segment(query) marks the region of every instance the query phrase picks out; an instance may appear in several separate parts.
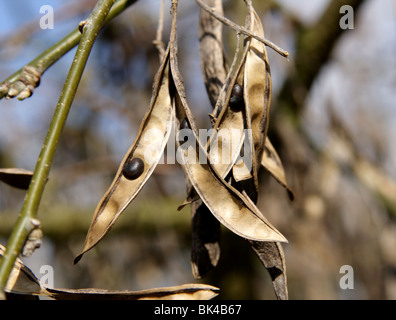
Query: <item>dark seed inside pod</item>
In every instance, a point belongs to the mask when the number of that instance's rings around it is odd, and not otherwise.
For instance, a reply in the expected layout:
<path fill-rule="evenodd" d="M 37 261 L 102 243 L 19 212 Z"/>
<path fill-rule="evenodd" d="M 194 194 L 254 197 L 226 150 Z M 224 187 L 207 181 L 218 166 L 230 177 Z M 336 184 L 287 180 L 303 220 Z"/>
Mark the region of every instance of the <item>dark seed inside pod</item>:
<path fill-rule="evenodd" d="M 231 94 L 231 96 L 229 102 L 230 107 L 234 109 L 239 110 L 243 108 L 243 102 L 244 104 L 243 97 L 243 89 L 241 85 L 237 84 L 236 83 L 233 87 Z"/>
<path fill-rule="evenodd" d="M 144 169 L 144 162 L 139 158 L 133 158 L 126 162 L 126 164 L 125 164 L 122 172 L 125 178 L 129 180 L 133 180 L 138 178 L 143 173 Z"/>

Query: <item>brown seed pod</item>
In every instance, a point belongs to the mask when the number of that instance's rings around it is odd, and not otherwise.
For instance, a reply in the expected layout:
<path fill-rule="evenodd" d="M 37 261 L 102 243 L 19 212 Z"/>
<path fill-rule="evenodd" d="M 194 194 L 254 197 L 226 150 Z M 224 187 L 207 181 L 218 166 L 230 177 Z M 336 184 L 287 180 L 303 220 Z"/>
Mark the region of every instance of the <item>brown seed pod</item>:
<path fill-rule="evenodd" d="M 235 233 L 246 239 L 261 241 L 272 241 L 287 242 L 284 236 L 274 227 L 269 223 L 254 204 L 246 200 L 244 196 L 231 186 L 217 173 L 206 163 L 199 160 L 199 154 L 206 154 L 203 146 L 199 144 L 199 139 L 195 139 L 196 143 L 195 150 L 191 150 L 192 146 L 186 149 L 178 148 L 179 156 L 185 173 L 197 193 L 204 203 L 216 218 L 225 226 Z M 188 106 L 184 105 L 176 92 L 175 104 L 176 108 L 176 118 L 180 123 L 186 116 L 185 110 Z M 180 125 L 175 127 L 180 128 Z M 191 159 L 190 155 L 194 156 Z"/>
<path fill-rule="evenodd" d="M 177 52 L 176 29 L 177 20 L 176 15 L 177 2 L 172 2 L 173 15 L 172 24 L 172 31 L 170 39 L 170 66 L 172 78 L 175 86 L 174 99 L 175 112 L 178 125 L 174 127 L 180 129 L 180 123 L 185 118 L 187 118 L 195 137 L 196 144 L 185 149 L 178 148 L 178 150 L 184 172 L 199 196 L 215 217 L 225 226 L 235 233 L 242 237 L 250 240 L 287 242 L 286 238 L 274 227 L 266 220 L 255 205 L 248 202 L 236 189 L 231 186 L 205 161 L 200 161 L 200 154 L 204 154 L 207 161 L 208 157 L 206 148 L 200 144 L 198 137 L 198 133 L 193 116 L 187 102 L 184 85 L 178 67 Z"/>
<path fill-rule="evenodd" d="M 28 189 L 30 183 L 33 175 L 33 172 L 24 169 L 18 168 L 0 168 L 0 181 L 6 183 L 11 186 L 22 189 Z"/>
<path fill-rule="evenodd" d="M 99 242 L 106 234 L 129 204 L 138 194 L 153 172 L 161 157 L 170 135 L 174 115 L 172 105 L 169 83 L 170 78 L 169 71 L 169 47 L 157 74 L 154 83 L 153 93 L 149 109 L 144 118 L 141 124 L 137 135 L 133 143 L 122 160 L 116 175 L 110 187 L 100 201 L 95 211 L 85 242 L 82 252 L 75 258 L 74 263 L 77 263 L 85 252 L 89 250 Z"/>
<path fill-rule="evenodd" d="M 261 162 L 261 166 L 263 166 L 276 180 L 280 184 L 286 189 L 290 200 L 294 200 L 295 196 L 293 191 L 288 184 L 282 162 L 276 150 L 270 141 L 267 136 L 264 150 L 262 154 Z"/>
<path fill-rule="evenodd" d="M 253 191 L 253 195 L 247 196 L 249 200 L 257 202 L 258 188 L 258 172 L 264 151 L 268 144 L 267 134 L 272 85 L 271 80 L 270 68 L 265 45 L 254 39 L 250 39 L 247 45 L 249 49 L 246 60 L 244 75 L 244 98 L 247 116 L 246 121 L 251 133 L 249 137 L 251 148 L 254 180 L 249 183 L 242 191 L 246 196 L 249 190 Z M 287 281 L 286 272 L 286 265 L 282 245 L 278 242 L 249 241 L 252 248 L 270 275 L 275 293 L 278 299 L 288 299 Z M 257 14 L 253 8 L 251 0 L 246 1 L 248 7 L 250 28 L 254 33 L 264 37 L 264 33 L 261 22 Z"/>
<path fill-rule="evenodd" d="M 244 68 L 244 87 L 243 92 L 246 105 L 247 115 L 248 129 L 251 129 L 252 135 L 252 144 L 254 152 L 254 164 L 260 163 L 262 153 L 264 149 L 265 141 L 267 135 L 272 88 L 271 76 L 269 63 L 265 45 L 255 39 L 251 39 L 247 45 L 249 49 L 247 54 L 246 61 Z M 253 9 L 250 17 L 252 31 L 264 38 L 264 33 L 261 22 L 256 12 Z"/>

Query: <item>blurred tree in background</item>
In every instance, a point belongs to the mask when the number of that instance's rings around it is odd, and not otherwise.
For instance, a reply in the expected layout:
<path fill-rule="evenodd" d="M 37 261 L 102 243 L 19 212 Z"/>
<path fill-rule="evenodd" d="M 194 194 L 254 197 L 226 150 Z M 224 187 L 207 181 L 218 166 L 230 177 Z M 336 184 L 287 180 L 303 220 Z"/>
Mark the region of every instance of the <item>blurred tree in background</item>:
<path fill-rule="evenodd" d="M 290 52 L 288 60 L 268 49 L 274 88 L 268 135 L 280 154 L 296 198 L 292 203 L 282 188 L 265 172 L 260 176 L 262 187 L 258 207 L 289 241 L 285 248 L 290 299 L 396 299 L 396 149 L 392 139 L 395 135 L 395 121 L 396 9 L 394 1 L 352 0 L 317 1 L 255 0 L 254 5 L 262 20 L 266 38 Z M 193 282 L 190 264 L 191 235 L 189 206 L 179 212 L 175 209 L 185 200 L 186 190 L 183 172 L 178 164 L 160 164 L 146 186 L 102 242 L 91 251 L 76 266 L 71 262 L 81 248 L 96 204 L 110 185 L 121 159 L 133 140 L 150 101 L 153 77 L 159 65 L 158 53 L 153 42 L 157 32 L 160 0 L 136 2 L 102 30 L 92 52 L 60 142 L 39 211 L 44 237 L 42 247 L 24 262 L 39 276 L 39 267 L 45 263 L 54 267 L 55 286 L 73 288 L 91 287 L 135 290 Z M 73 56 L 71 52 L 46 72 L 32 97 L 22 102 L 2 99 L 0 103 L 0 167 L 23 167 L 32 171 Z M 55 2 L 55 26 L 53 30 L 39 29 L 40 6 L 46 4 L 44 0 L 8 2 L 3 7 L 9 18 L 3 19 L 0 37 L 0 80 L 4 79 L 75 27 L 97 3 L 91 0 Z M 274 299 L 274 294 L 266 272 L 246 241 L 223 228 L 221 238 L 221 256 L 219 264 L 203 281 L 220 288 L 220 299 Z M 200 68 L 197 30 L 199 7 L 194 1 L 181 1 L 179 17 L 179 57 L 190 106 L 200 127 L 209 128 L 210 103 L 205 90 Z M 0 184 L 0 243 L 5 245 L 23 201 L 24 191 Z M 223 1 L 225 16 L 239 24 L 244 23 L 245 9 L 244 1 Z M 354 289 L 340 289 L 340 267 L 349 264 L 354 270 Z M 353 10 L 353 28 L 344 30 L 339 23 L 344 15 L 339 9 L 348 4 Z M 235 49 L 235 32 L 224 26 L 225 53 L 230 57 Z M 166 1 L 164 30 L 170 30 L 170 21 Z"/>

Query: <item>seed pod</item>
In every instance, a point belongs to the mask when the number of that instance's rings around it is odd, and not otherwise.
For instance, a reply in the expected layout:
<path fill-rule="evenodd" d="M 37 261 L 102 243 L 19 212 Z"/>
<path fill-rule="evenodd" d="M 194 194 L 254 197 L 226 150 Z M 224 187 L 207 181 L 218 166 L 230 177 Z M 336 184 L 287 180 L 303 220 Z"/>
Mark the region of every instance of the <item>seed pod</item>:
<path fill-rule="evenodd" d="M 277 242 L 269 242 L 249 241 L 249 243 L 256 254 L 269 273 L 273 285 L 274 291 L 278 300 L 287 300 L 288 298 L 287 280 L 286 273 L 286 262 L 283 249 L 281 244 Z"/>
<path fill-rule="evenodd" d="M 272 87 L 271 80 L 270 69 L 267 55 L 265 45 L 254 39 L 250 39 L 247 44 L 249 48 L 245 66 L 244 85 L 245 106 L 247 115 L 246 120 L 248 128 L 252 134 L 249 136 L 250 140 L 251 148 L 254 179 L 248 183 L 251 190 L 253 189 L 254 195 L 249 195 L 248 199 L 257 203 L 258 185 L 258 172 L 264 149 L 267 144 L 267 136 L 268 121 Z M 278 299 L 288 299 L 287 281 L 285 260 L 283 250 L 281 244 L 277 242 L 249 241 L 252 248 L 270 275 L 275 293 Z M 248 6 L 250 25 L 249 29 L 260 36 L 264 37 L 264 32 L 259 18 L 252 6 L 251 1 L 246 1 Z M 241 191 L 246 194 L 245 190 Z"/>
<path fill-rule="evenodd" d="M 220 258 L 220 223 L 211 212 L 201 199 L 199 199 L 191 203 L 192 218 L 191 225 L 192 240 L 191 245 L 191 264 L 193 275 L 197 280 L 202 278 L 217 265 Z"/>
<path fill-rule="evenodd" d="M 287 191 L 290 200 L 293 200 L 295 196 L 293 190 L 289 186 L 287 182 L 286 175 L 280 158 L 276 150 L 270 141 L 267 136 L 265 143 L 265 147 L 263 153 L 262 152 L 261 164 Z"/>
<path fill-rule="evenodd" d="M 264 149 L 265 141 L 267 133 L 272 89 L 272 84 L 269 63 L 265 46 L 262 42 L 252 38 L 247 44 L 249 48 L 244 69 L 244 86 L 243 93 L 245 98 L 247 117 L 248 129 L 251 129 L 252 135 L 252 144 L 255 155 L 254 163 L 260 163 L 262 153 Z M 256 12 L 253 9 L 250 16 L 252 31 L 264 38 L 264 34 L 261 22 Z"/>
<path fill-rule="evenodd" d="M 33 175 L 33 172 L 24 169 L 18 168 L 0 168 L 0 181 L 4 182 L 11 186 L 22 189 L 28 189 L 30 183 Z"/>
<path fill-rule="evenodd" d="M 196 126 L 187 102 L 184 85 L 178 70 L 178 63 L 176 55 L 177 50 L 176 45 L 176 16 L 174 13 L 172 21 L 172 31 L 170 43 L 170 67 L 175 87 L 175 93 L 174 101 L 176 118 L 179 125 L 175 128 L 180 129 L 180 122 L 187 118 L 190 125 L 196 141 L 194 157 L 190 159 L 190 148 L 184 150 L 178 147 L 178 150 L 183 170 L 199 196 L 215 217 L 225 226 L 235 233 L 246 239 L 264 241 L 274 241 L 287 242 L 286 238 L 274 227 L 266 220 L 255 205 L 248 203 L 240 193 L 236 189 L 231 186 L 220 176 L 213 169 L 206 161 L 200 161 L 200 154 L 206 155 L 206 160 L 208 157 L 206 148 L 200 144 L 197 133 Z"/>
<path fill-rule="evenodd" d="M 83 289 L 69 289 L 47 288 L 43 288 L 41 294 L 56 300 L 209 300 L 218 295 L 219 289 L 213 286 L 202 284 L 197 284 L 185 284 L 176 286 L 155 288 L 136 291 L 124 290 L 112 290 L 91 288 Z"/>
<path fill-rule="evenodd" d="M 221 112 L 218 117 L 214 127 L 213 133 L 209 140 L 208 146 L 210 163 L 216 170 L 222 178 L 226 177 L 234 165 L 238 158 L 245 139 L 245 129 L 244 125 L 245 111 L 242 92 L 242 102 L 238 108 L 226 108 L 227 102 L 230 107 L 232 98 L 235 102 L 237 96 L 240 96 L 242 88 L 238 83 L 242 83 L 244 74 L 243 69 L 248 49 L 249 48 L 245 48 L 240 62 L 231 80 L 231 83 L 234 83 L 230 93 L 228 88 L 227 96 L 224 100 L 225 107 L 223 107 Z"/>
<path fill-rule="evenodd" d="M 74 289 L 60 288 L 50 288 L 41 283 L 34 273 L 18 258 L 17 258 L 11 272 L 4 290 L 7 294 L 24 295 L 31 297 L 40 296 L 48 297 L 57 300 L 151 300 L 208 300 L 213 298 L 218 295 L 219 288 L 206 284 L 190 283 L 174 286 L 153 288 L 135 291 L 127 290 L 112 290 L 93 288 Z M 0 260 L 4 254 L 6 248 L 0 244 Z"/>
<path fill-rule="evenodd" d="M 199 154 L 206 154 L 204 147 L 200 145 L 199 139 L 195 139 L 196 143 L 196 149 L 194 154 L 194 158 L 190 158 L 190 150 L 186 150 L 178 148 L 179 156 L 183 168 L 189 180 L 197 193 L 205 204 L 216 218 L 225 226 L 235 233 L 246 239 L 261 241 L 272 241 L 287 242 L 283 235 L 266 220 L 255 205 L 247 201 L 244 196 L 231 186 L 209 166 L 210 165 L 200 159 Z M 182 104 L 180 99 L 176 98 L 176 118 L 182 120 L 187 116 L 183 109 L 189 107 Z M 188 118 L 191 124 L 192 119 Z"/>
<path fill-rule="evenodd" d="M 153 86 L 154 88 L 149 110 L 146 114 L 141 124 L 137 135 L 132 145 L 127 152 L 122 161 L 115 177 L 111 185 L 99 203 L 95 211 L 94 216 L 89 229 L 82 252 L 75 258 L 74 263 L 77 263 L 85 252 L 89 250 L 94 246 L 102 239 L 129 204 L 138 194 L 154 170 L 161 157 L 170 135 L 174 115 L 170 93 L 169 80 L 169 48 L 168 48 L 160 68 L 157 73 Z"/>
<path fill-rule="evenodd" d="M 129 180 L 134 180 L 138 178 L 144 171 L 144 161 L 139 158 L 133 158 L 125 164 L 122 172 L 125 178 Z"/>

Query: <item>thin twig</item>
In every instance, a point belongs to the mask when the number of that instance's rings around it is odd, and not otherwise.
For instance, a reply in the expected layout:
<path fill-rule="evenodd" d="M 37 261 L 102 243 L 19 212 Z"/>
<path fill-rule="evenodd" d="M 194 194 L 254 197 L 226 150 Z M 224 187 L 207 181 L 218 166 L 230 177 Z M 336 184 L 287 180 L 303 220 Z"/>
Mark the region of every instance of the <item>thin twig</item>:
<path fill-rule="evenodd" d="M 161 2 L 159 18 L 158 22 L 158 26 L 156 35 L 156 39 L 152 42 L 156 47 L 159 53 L 159 57 L 160 61 L 162 61 L 165 54 L 165 45 L 162 39 L 163 28 L 164 22 L 164 12 L 165 0 L 162 0 Z"/>
<path fill-rule="evenodd" d="M 253 38 L 263 43 L 278 53 L 282 56 L 288 58 L 289 54 L 287 51 L 281 48 L 270 41 L 265 39 L 243 27 L 238 25 L 232 21 L 222 16 L 215 12 L 212 8 L 208 6 L 200 0 L 196 0 L 199 6 L 212 15 L 217 19 L 237 32 Z"/>
<path fill-rule="evenodd" d="M 213 127 L 217 121 L 217 118 L 219 111 L 220 106 L 224 103 L 222 96 L 225 90 L 228 88 L 230 79 L 232 74 L 233 74 L 236 63 L 238 60 L 238 58 L 240 50 L 240 38 L 241 38 L 239 33 L 237 33 L 237 39 L 236 48 L 233 60 L 230 68 L 223 85 L 219 94 L 219 96 L 212 113 L 210 114 L 209 115 L 211 119 L 212 125 Z"/>
<path fill-rule="evenodd" d="M 39 156 L 31 183 L 27 192 L 23 206 L 7 245 L 5 253 L 1 260 L 0 267 L 0 298 L 4 298 L 4 289 L 15 262 L 24 245 L 29 230 L 27 228 L 32 220 L 36 217 L 40 201 L 42 197 L 56 149 L 79 84 L 87 61 L 94 43 L 108 13 L 115 0 L 99 0 L 95 7 L 84 23 L 82 30 L 82 36 L 61 94 L 45 140 Z"/>

